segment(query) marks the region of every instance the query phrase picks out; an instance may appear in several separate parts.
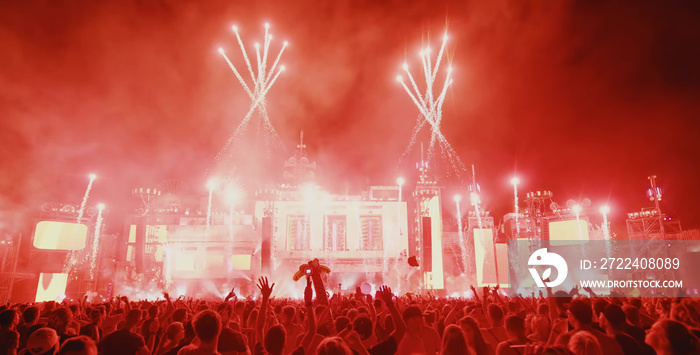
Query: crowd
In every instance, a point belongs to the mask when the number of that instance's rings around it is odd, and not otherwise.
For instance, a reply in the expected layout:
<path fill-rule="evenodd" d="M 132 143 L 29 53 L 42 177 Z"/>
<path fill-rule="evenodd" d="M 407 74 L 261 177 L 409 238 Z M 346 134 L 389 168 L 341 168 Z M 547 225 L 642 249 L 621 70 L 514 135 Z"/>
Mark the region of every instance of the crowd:
<path fill-rule="evenodd" d="M 77 303 L 10 304 L 0 307 L 0 354 L 122 355 L 133 354 L 177 355 L 204 354 L 295 354 L 341 355 L 480 354 L 510 355 L 541 354 L 644 354 L 673 355 L 700 354 L 700 298 L 650 298 L 600 297 L 588 288 L 584 296 L 577 287 L 568 293 L 562 291 L 525 297 L 504 297 L 497 289 L 483 288 L 478 296 L 471 299 L 440 298 L 430 294 L 395 296 L 388 287 L 382 286 L 374 296 L 358 293 L 328 297 L 318 272 L 311 265 L 303 300 L 270 298 L 275 285 L 264 278 L 258 279 L 259 298 L 239 299 L 232 290 L 224 300 L 170 299 L 167 293 L 161 301 L 131 301 L 125 297 L 117 297 L 109 302 L 91 303 L 85 299 Z"/>

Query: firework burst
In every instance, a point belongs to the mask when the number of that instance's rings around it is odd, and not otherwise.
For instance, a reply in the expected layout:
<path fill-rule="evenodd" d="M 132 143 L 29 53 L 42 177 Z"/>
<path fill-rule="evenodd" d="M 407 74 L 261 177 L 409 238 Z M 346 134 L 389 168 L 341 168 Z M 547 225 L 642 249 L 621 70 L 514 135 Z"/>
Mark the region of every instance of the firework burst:
<path fill-rule="evenodd" d="M 264 40 L 262 46 L 258 43 L 254 43 L 255 53 L 255 64 L 252 63 L 236 26 L 232 27 L 241 50 L 247 71 L 250 78 L 250 83 L 244 79 L 242 72 L 237 69 L 227 55 L 223 47 L 218 50 L 241 85 L 251 101 L 250 108 L 222 149 L 217 155 L 217 161 L 228 151 L 230 146 L 245 132 L 248 125 L 254 118 L 258 118 L 256 125 L 260 131 L 260 127 L 265 135 L 265 149 L 269 150 L 270 143 L 279 142 L 279 137 L 270 120 L 267 110 L 266 96 L 280 75 L 285 69 L 284 65 L 279 65 L 281 57 L 288 43 L 284 41 L 272 65 L 268 67 L 268 61 L 270 46 L 273 38 L 269 30 L 270 26 L 266 22 Z"/>
<path fill-rule="evenodd" d="M 440 91 L 436 91 L 436 82 L 444 54 L 448 38 L 445 33 L 441 46 L 434 63 L 432 59 L 430 46 L 419 51 L 422 67 L 422 71 L 425 78 L 425 90 L 421 92 L 416 81 L 410 71 L 407 63 L 402 64 L 402 68 L 409 80 L 409 84 L 405 83 L 403 75 L 398 75 L 397 79 L 418 109 L 420 114 L 413 130 L 409 145 L 403 155 L 408 154 L 416 143 L 417 136 L 426 123 L 430 125 L 431 135 L 428 151 L 428 162 L 433 159 L 439 149 L 442 159 L 450 163 L 454 172 L 460 177 L 467 169 L 441 131 L 442 115 L 442 108 L 447 91 L 453 81 L 451 76 L 452 68 L 448 66 Z"/>

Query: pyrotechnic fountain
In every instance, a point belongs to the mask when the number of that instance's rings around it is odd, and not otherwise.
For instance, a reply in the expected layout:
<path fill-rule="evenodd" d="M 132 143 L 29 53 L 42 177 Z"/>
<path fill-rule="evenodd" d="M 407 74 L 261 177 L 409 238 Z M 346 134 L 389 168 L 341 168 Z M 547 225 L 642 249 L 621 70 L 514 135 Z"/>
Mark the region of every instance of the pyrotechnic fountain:
<path fill-rule="evenodd" d="M 466 167 L 459 158 L 454 150 L 441 131 L 442 113 L 442 108 L 448 88 L 453 82 L 451 75 L 453 69 L 448 66 L 441 92 L 436 97 L 435 83 L 446 46 L 448 37 L 445 33 L 441 46 L 434 64 L 432 63 L 430 46 L 420 50 L 419 54 L 421 61 L 423 74 L 425 78 L 425 91 L 420 90 L 406 63 L 401 66 L 409 79 L 411 88 L 405 83 L 402 76 L 398 75 L 396 79 L 403 87 L 418 109 L 420 114 L 415 126 L 407 148 L 403 155 L 408 154 L 416 142 L 417 136 L 427 121 L 430 125 L 431 133 L 427 161 L 432 161 L 435 155 L 435 150 L 439 148 L 443 159 L 450 163 L 454 172 L 459 176 L 466 171 Z"/>
<path fill-rule="evenodd" d="M 90 265 L 90 275 L 92 280 L 95 280 L 96 276 L 97 261 L 98 257 L 98 253 L 103 222 L 103 212 L 105 208 L 104 204 L 101 203 L 97 205 L 98 213 L 96 218 L 95 229 L 93 236 L 93 240 L 91 252 Z"/>
<path fill-rule="evenodd" d="M 458 194 L 454 196 L 454 200 L 456 204 L 457 217 L 459 242 L 460 249 L 463 269 L 463 275 L 467 275 L 467 267 L 468 263 L 467 252 L 465 243 L 464 238 L 463 226 L 461 209 L 460 207 L 460 203 L 462 199 L 461 195 Z"/>
<path fill-rule="evenodd" d="M 218 50 L 236 77 L 251 101 L 250 108 L 222 149 L 215 158 L 218 162 L 228 150 L 233 143 L 241 137 L 257 110 L 259 119 L 258 123 L 264 128 L 265 137 L 265 150 L 269 152 L 269 143 L 276 143 L 280 141 L 279 136 L 270 121 L 267 109 L 266 95 L 274 84 L 280 75 L 285 69 L 284 65 L 278 66 L 282 55 L 289 42 L 284 42 L 272 65 L 268 68 L 268 58 L 270 46 L 273 37 L 269 32 L 269 26 L 266 22 L 262 50 L 259 43 L 254 44 L 256 55 L 256 69 L 255 72 L 236 25 L 232 27 L 237 39 L 252 85 L 247 84 L 240 71 L 234 66 L 222 47 Z"/>
<path fill-rule="evenodd" d="M 82 220 L 89 196 L 93 183 L 96 178 L 96 174 L 92 173 L 89 176 L 89 181 L 81 203 L 79 210 L 78 209 L 77 223 L 76 227 L 83 222 Z M 64 263 L 63 272 L 69 274 L 75 267 L 78 261 L 79 253 L 76 251 L 70 251 L 68 254 Z"/>

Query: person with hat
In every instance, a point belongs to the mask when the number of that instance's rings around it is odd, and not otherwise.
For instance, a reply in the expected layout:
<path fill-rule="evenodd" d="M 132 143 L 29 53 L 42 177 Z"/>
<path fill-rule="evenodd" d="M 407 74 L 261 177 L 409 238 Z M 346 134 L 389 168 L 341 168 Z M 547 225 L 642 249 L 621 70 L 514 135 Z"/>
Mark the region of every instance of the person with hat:
<path fill-rule="evenodd" d="M 53 355 L 57 353 L 59 349 L 59 336 L 55 330 L 47 327 L 39 328 L 31 334 L 27 340 L 27 348 L 20 354 L 43 355 Z"/>
<path fill-rule="evenodd" d="M 58 355 L 97 355 L 97 348 L 96 344 L 93 339 L 89 337 L 84 335 L 74 337 L 70 338 L 63 342 L 60 348 Z"/>

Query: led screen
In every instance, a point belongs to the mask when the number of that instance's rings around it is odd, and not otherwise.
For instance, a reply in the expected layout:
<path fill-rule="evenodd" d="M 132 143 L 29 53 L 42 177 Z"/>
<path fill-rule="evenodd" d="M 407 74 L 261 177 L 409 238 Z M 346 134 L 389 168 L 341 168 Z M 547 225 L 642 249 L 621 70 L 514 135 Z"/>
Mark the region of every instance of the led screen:
<path fill-rule="evenodd" d="M 80 250 L 84 248 L 86 244 L 88 229 L 87 225 L 67 222 L 49 221 L 41 221 L 36 226 L 33 243 L 34 247 L 39 249 L 56 250 Z"/>
<path fill-rule="evenodd" d="M 586 220 L 579 219 L 581 220 L 572 220 L 549 222 L 549 239 L 551 245 L 565 245 L 579 241 L 589 241 L 589 226 Z"/>
<path fill-rule="evenodd" d="M 35 300 L 35 302 L 57 301 L 61 301 L 65 294 L 67 282 L 68 274 L 64 273 L 40 273 L 37 289 Z"/>

